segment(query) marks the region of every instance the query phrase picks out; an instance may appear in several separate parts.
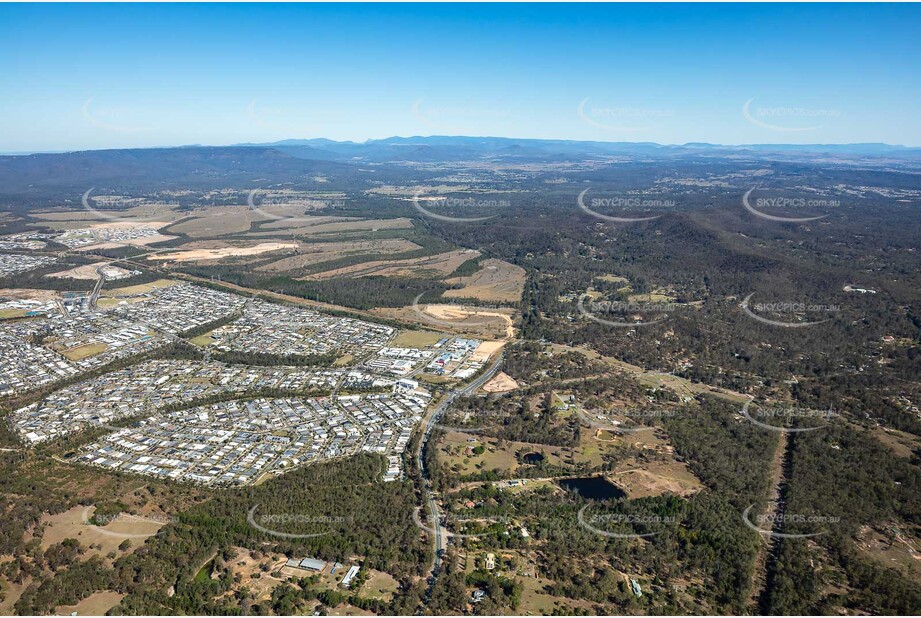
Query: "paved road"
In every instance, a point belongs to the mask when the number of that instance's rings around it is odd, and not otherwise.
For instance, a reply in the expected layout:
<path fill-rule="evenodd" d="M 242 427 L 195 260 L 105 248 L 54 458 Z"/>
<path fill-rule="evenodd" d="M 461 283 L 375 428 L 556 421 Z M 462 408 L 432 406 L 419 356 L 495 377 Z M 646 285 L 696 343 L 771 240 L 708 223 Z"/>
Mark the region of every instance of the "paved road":
<path fill-rule="evenodd" d="M 481 387 L 497 373 L 503 359 L 503 355 L 501 351 L 486 371 L 474 380 L 467 384 L 448 393 L 428 417 L 425 423 L 423 436 L 417 454 L 417 465 L 423 477 L 423 485 L 430 518 L 435 534 L 435 559 L 431 579 L 430 592 L 440 571 L 443 551 L 447 548 L 448 538 L 443 534 L 441 524 L 441 517 L 428 475 L 423 463 L 423 453 L 432 431 L 438 424 L 441 417 L 457 397 L 470 395 Z"/>
<path fill-rule="evenodd" d="M 105 276 L 103 270 L 103 265 L 95 269 L 98 276 L 97 281 L 88 301 L 89 308 L 93 310 L 96 306 L 96 303 L 102 287 L 105 281 Z"/>

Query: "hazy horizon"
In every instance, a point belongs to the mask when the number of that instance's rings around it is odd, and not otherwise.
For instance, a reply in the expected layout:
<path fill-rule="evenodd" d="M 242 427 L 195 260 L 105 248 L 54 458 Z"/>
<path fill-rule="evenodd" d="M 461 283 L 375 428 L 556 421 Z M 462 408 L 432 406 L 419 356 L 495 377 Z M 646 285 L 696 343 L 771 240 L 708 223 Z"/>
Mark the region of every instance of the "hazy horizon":
<path fill-rule="evenodd" d="M 918 5 L 672 5 L 667 12 L 653 5 L 229 5 L 6 5 L 0 6 L 0 85 L 8 96 L 0 104 L 0 152 L 14 153 L 271 142 L 287 139 L 325 138 L 360 142 L 397 135 L 498 135 L 516 139 L 561 139 L 578 141 L 743 144 L 818 144 L 877 143 L 921 146 L 915 105 L 921 90 L 913 70 L 920 63 Z"/>
<path fill-rule="evenodd" d="M 773 146 L 780 148 L 800 147 L 814 149 L 825 147 L 839 149 L 847 147 L 878 146 L 896 149 L 917 150 L 921 147 L 881 142 L 817 143 L 764 142 L 760 143 L 730 144 L 706 142 L 664 143 L 645 141 L 616 140 L 577 140 L 524 137 L 512 137 L 497 135 L 433 135 L 392 135 L 381 138 L 371 138 L 364 140 L 335 140 L 322 136 L 303 138 L 288 138 L 267 142 L 201 143 L 185 143 L 143 146 L 110 147 L 11 151 L 0 151 L 0 156 L 24 156 L 36 154 L 61 154 L 113 150 L 154 149 L 211 148 L 252 147 L 296 144 L 314 141 L 325 141 L 341 144 L 365 145 L 390 140 L 432 140 L 442 138 L 447 140 L 460 139 L 470 139 L 552 142 L 593 143 L 635 145 L 652 145 L 664 148 L 674 148 L 691 147 L 697 145 L 731 149 L 757 148 L 766 150 Z"/>

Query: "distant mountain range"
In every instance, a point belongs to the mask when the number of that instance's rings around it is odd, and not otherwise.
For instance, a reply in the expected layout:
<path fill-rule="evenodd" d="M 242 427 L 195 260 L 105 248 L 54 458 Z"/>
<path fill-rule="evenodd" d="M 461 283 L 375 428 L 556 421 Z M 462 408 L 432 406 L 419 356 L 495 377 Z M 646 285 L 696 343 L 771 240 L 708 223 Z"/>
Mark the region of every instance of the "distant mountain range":
<path fill-rule="evenodd" d="M 921 149 L 883 144 L 787 145 L 761 144 L 733 146 L 698 143 L 667 145 L 645 142 L 611 142 L 523 139 L 488 137 L 429 136 L 425 137 L 396 137 L 359 143 L 324 139 L 288 140 L 264 144 L 104 150 L 0 156 L 0 196 L 42 196 L 63 188 L 82 191 L 91 186 L 150 188 L 168 186 L 214 186 L 258 182 L 283 182 L 325 173 L 343 181 L 365 173 L 360 166 L 372 164 L 475 162 L 554 164 L 619 157 L 638 161 L 728 157 L 734 160 L 750 160 L 835 163 L 881 167 L 908 167 L 915 170 L 921 165 Z"/>
<path fill-rule="evenodd" d="M 592 156 L 630 156 L 675 157 L 701 154 L 796 153 L 815 155 L 837 155 L 921 158 L 921 149 L 880 143 L 836 144 L 810 144 L 806 145 L 778 144 L 726 145 L 702 143 L 691 143 L 680 145 L 663 145 L 651 142 L 608 142 L 503 138 L 499 137 L 416 136 L 412 137 L 394 137 L 363 142 L 337 141 L 325 139 L 284 140 L 278 142 L 258 144 L 239 144 L 243 146 L 272 147 L 300 158 L 339 160 L 359 158 L 374 161 L 411 160 L 461 160 L 467 157 L 522 157 L 576 159 Z"/>

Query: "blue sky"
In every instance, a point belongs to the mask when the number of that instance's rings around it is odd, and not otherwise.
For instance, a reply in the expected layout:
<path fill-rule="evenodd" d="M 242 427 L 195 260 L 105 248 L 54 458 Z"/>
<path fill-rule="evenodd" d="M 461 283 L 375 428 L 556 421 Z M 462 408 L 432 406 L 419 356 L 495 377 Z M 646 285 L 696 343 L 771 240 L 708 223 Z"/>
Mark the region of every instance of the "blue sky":
<path fill-rule="evenodd" d="M 476 135 L 616 141 L 747 143 L 818 143 L 881 142 L 921 146 L 918 102 L 921 98 L 921 7 L 914 5 L 813 4 L 669 5 L 469 5 L 120 4 L 4 5 L 0 8 L 0 152 L 85 149 L 192 144 L 223 144 L 318 137 L 359 141 L 396 135 Z"/>

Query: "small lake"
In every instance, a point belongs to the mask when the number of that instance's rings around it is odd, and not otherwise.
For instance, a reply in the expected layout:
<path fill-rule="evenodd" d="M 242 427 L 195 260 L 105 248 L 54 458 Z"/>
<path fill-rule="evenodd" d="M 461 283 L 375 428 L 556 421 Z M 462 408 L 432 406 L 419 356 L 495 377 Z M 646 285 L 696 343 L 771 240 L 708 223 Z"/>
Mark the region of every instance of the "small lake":
<path fill-rule="evenodd" d="M 527 454 L 522 457 L 524 463 L 531 464 L 536 464 L 540 463 L 545 460 L 545 456 L 541 453 L 537 452 L 533 452 Z"/>
<path fill-rule="evenodd" d="M 626 493 L 619 487 L 600 476 L 562 479 L 557 482 L 565 489 L 575 491 L 583 498 L 595 500 L 614 499 L 626 497 Z"/>

